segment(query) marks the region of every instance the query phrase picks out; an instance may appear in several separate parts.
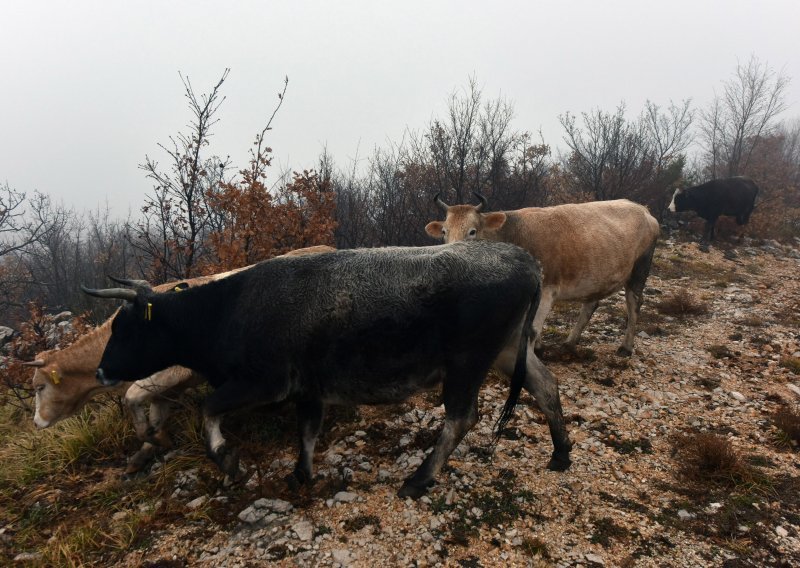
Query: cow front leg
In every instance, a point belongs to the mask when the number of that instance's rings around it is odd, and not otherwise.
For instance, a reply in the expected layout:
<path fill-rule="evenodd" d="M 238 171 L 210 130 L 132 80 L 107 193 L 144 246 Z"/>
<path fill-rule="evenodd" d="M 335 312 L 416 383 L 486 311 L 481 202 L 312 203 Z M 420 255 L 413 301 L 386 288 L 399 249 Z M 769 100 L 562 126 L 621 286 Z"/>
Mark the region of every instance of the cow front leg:
<path fill-rule="evenodd" d="M 126 468 L 124 474 L 126 476 L 131 476 L 143 470 L 146 465 L 154 458 L 159 448 L 155 445 L 149 442 L 144 442 L 139 450 L 128 459 Z"/>
<path fill-rule="evenodd" d="M 524 388 L 535 397 L 538 406 L 545 416 L 547 420 L 554 448 L 553 454 L 547 468 L 554 471 L 564 471 L 571 465 L 570 454 L 572 446 L 567 433 L 556 379 L 535 354 L 529 351 L 527 357 L 527 370 Z"/>
<path fill-rule="evenodd" d="M 132 384 L 126 393 L 124 400 L 125 405 L 131 417 L 135 434 L 140 441 L 147 442 L 149 422 L 145 408 L 146 404 L 152 399 L 150 389 L 143 384 L 143 381 L 139 381 Z"/>
<path fill-rule="evenodd" d="M 567 349 L 574 351 L 580 336 L 583 330 L 588 323 L 593 314 L 599 305 L 599 301 L 590 301 L 582 304 L 577 320 L 564 344 Z"/>
<path fill-rule="evenodd" d="M 293 473 L 288 481 L 290 485 L 309 483 L 313 478 L 313 460 L 314 450 L 322 424 L 324 415 L 324 404 L 318 400 L 302 401 L 297 403 L 298 431 L 300 446 L 299 455 Z"/>
<path fill-rule="evenodd" d="M 555 289 L 551 288 L 543 288 L 539 305 L 533 321 L 534 343 L 534 348 L 537 352 L 541 352 L 542 346 L 542 334 L 544 323 L 550 311 L 555 300 Z"/>
<path fill-rule="evenodd" d="M 222 472 L 227 475 L 230 479 L 235 480 L 239 477 L 239 454 L 237 449 L 229 447 L 221 431 L 222 416 L 210 416 L 206 415 L 204 418 L 204 427 L 206 438 L 206 442 L 207 454 Z"/>
<path fill-rule="evenodd" d="M 237 410 L 284 400 L 287 394 L 286 389 L 287 383 L 280 381 L 271 382 L 260 380 L 230 380 L 224 383 L 206 398 L 204 405 L 204 423 L 206 438 L 207 454 L 223 473 L 235 480 L 239 477 L 239 457 L 238 450 L 230 447 L 221 432 L 220 428 L 223 416 L 228 413 Z"/>
<path fill-rule="evenodd" d="M 443 394 L 445 409 L 445 421 L 435 447 L 412 476 L 405 481 L 398 493 L 400 498 L 409 497 L 416 499 L 421 497 L 434 482 L 435 478 L 453 451 L 458 445 L 466 434 L 478 421 L 478 409 L 477 396 L 479 383 L 468 388 L 443 388 Z"/>

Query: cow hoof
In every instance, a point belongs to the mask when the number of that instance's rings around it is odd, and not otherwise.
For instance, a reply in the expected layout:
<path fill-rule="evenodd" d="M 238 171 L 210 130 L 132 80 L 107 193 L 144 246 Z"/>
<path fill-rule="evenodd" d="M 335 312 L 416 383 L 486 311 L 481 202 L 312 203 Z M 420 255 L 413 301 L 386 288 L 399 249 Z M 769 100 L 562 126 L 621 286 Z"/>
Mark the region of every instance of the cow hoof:
<path fill-rule="evenodd" d="M 427 491 L 427 489 L 433 482 L 421 485 L 412 484 L 410 481 L 406 481 L 398 492 L 398 496 L 401 498 L 409 497 L 415 500 L 423 496 Z"/>
<path fill-rule="evenodd" d="M 161 429 L 153 433 L 151 443 L 158 446 L 160 448 L 165 450 L 169 450 L 173 448 L 173 444 L 171 439 L 165 430 Z"/>
<path fill-rule="evenodd" d="M 632 356 L 633 350 L 628 348 L 624 346 L 620 346 L 616 351 L 616 355 L 622 357 L 628 357 Z"/>
<path fill-rule="evenodd" d="M 211 458 L 221 471 L 223 473 L 233 481 L 235 481 L 240 477 L 239 462 L 239 454 L 237 448 L 229 449 L 225 444 L 216 450 L 217 451 L 209 454 Z"/>
<path fill-rule="evenodd" d="M 310 484 L 313 481 L 311 476 L 306 472 L 300 469 L 295 469 L 292 473 L 288 474 L 284 479 L 290 490 L 297 491 L 301 486 Z"/>
<path fill-rule="evenodd" d="M 570 466 L 572 462 L 571 461 L 568 454 L 564 456 L 559 456 L 553 455 L 550 461 L 547 466 L 547 469 L 551 471 L 558 471 L 562 472 L 567 470 Z"/>
<path fill-rule="evenodd" d="M 700 252 L 707 253 L 710 251 L 709 244 L 705 243 L 703 243 L 698 246 Z"/>

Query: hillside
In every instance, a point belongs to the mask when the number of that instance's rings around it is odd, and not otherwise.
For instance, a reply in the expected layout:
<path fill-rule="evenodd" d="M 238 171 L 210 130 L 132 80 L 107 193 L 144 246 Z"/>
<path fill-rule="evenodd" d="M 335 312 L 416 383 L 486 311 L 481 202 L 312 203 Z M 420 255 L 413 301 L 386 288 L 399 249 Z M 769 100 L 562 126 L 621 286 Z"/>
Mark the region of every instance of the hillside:
<path fill-rule="evenodd" d="M 264 410 L 230 418 L 225 424 L 231 440 L 242 447 L 242 463 L 250 468 L 248 482 L 226 488 L 204 454 L 197 412 L 201 393 L 184 398 L 173 428 L 177 448 L 135 480 L 120 479 L 125 457 L 136 445 L 117 405 L 105 403 L 47 432 L 32 432 L 30 417 L 3 410 L 0 435 L 0 560 L 32 565 L 207 566 L 258 566 L 269 560 L 279 565 L 426 566 L 787 566 L 800 564 L 800 248 L 748 241 L 700 252 L 696 243 L 665 239 L 659 244 L 646 293 L 634 355 L 629 361 L 615 356 L 625 319 L 622 297 L 603 302 L 584 333 L 577 354 L 562 353 L 554 347 L 566 334 L 577 309 L 559 306 L 546 323 L 545 360 L 558 379 L 573 446 L 571 470 L 560 474 L 544 469 L 552 447 L 544 420 L 527 393 L 493 455 L 489 450 L 492 426 L 506 397 L 506 382 L 491 376 L 481 393 L 481 421 L 454 453 L 438 484 L 417 503 L 395 497 L 403 479 L 419 464 L 443 419 L 435 392 L 389 408 L 337 409 L 329 417 L 314 460 L 318 479 L 312 488 L 292 492 L 281 479 L 291 471 L 295 454 L 292 409 Z"/>

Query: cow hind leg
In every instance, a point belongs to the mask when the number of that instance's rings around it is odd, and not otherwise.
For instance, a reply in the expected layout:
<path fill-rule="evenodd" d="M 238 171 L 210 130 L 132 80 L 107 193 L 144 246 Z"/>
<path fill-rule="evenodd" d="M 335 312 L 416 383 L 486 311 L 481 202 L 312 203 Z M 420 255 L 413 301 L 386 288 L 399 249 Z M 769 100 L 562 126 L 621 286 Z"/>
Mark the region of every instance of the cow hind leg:
<path fill-rule="evenodd" d="M 445 410 L 445 421 L 439 437 L 434 448 L 414 474 L 405 481 L 398 493 L 400 498 L 409 497 L 416 499 L 421 497 L 434 482 L 435 477 L 439 472 L 452 452 L 458 445 L 466 434 L 478 421 L 478 390 L 486 373 L 486 369 L 478 376 L 474 376 L 472 382 L 465 386 L 463 382 L 457 385 L 447 384 L 447 379 L 443 388 L 443 395 Z M 457 376 L 464 377 L 465 373 L 459 375 L 448 372 L 449 377 Z"/>
<path fill-rule="evenodd" d="M 617 355 L 627 357 L 631 356 L 633 352 L 636 326 L 643 301 L 645 284 L 650 272 L 655 246 L 655 242 L 635 263 L 630 276 L 625 285 L 625 295 L 627 314 L 626 333 L 622 344 L 617 351 Z"/>
<path fill-rule="evenodd" d="M 526 361 L 526 376 L 522 387 L 536 399 L 537 405 L 546 417 L 554 447 L 553 453 L 548 466 L 549 470 L 564 471 L 572 464 L 569 456 L 572 446 L 567 433 L 560 400 L 557 380 L 536 355 L 528 349 Z M 516 358 L 516 348 L 508 347 L 503 350 L 494 363 L 494 367 L 508 377 L 512 377 Z"/>
<path fill-rule="evenodd" d="M 529 351 L 527 357 L 527 370 L 524 388 L 535 397 L 538 406 L 545 416 L 547 420 L 554 448 L 553 453 L 549 462 L 547 468 L 554 471 L 564 471 L 569 468 L 571 464 L 570 453 L 572 446 L 567 433 L 558 388 L 557 380 L 535 354 Z"/>
<path fill-rule="evenodd" d="M 290 485 L 309 483 L 313 478 L 313 457 L 315 445 L 322 425 L 324 414 L 324 404 L 317 400 L 297 402 L 298 430 L 300 445 L 299 456 L 294 470 L 287 480 Z"/>
<path fill-rule="evenodd" d="M 582 304 L 577 320 L 564 344 L 567 349 L 574 350 L 581 334 L 588 322 L 599 305 L 599 301 L 591 301 Z"/>

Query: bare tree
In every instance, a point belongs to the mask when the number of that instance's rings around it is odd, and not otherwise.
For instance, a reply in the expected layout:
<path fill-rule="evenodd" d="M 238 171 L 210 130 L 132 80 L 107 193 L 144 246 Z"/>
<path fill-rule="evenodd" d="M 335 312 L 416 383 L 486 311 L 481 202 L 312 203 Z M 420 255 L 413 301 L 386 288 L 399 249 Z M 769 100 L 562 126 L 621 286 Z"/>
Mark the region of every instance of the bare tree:
<path fill-rule="evenodd" d="M 565 140 L 571 152 L 562 160 L 562 167 L 575 195 L 589 194 L 596 200 L 627 198 L 648 205 L 653 213 L 660 218 L 672 188 L 680 180 L 685 162 L 684 152 L 690 143 L 689 131 L 693 117 L 690 101 L 686 100 L 678 105 L 671 103 L 665 110 L 648 100 L 637 121 L 625 118 L 625 105 L 621 103 L 613 114 L 599 109 L 581 115 L 582 125 L 573 114 L 567 113 L 559 118 L 566 131 Z"/>
<path fill-rule="evenodd" d="M 723 83 L 722 95 L 716 95 L 709 105 L 701 114 L 701 135 L 707 155 L 706 161 L 709 175 L 713 178 L 746 174 L 754 151 L 762 139 L 771 135 L 776 127 L 775 118 L 786 109 L 785 95 L 790 79 L 782 73 L 778 73 L 752 55 L 746 64 L 738 63 L 732 77 Z"/>
<path fill-rule="evenodd" d="M 571 151 L 564 161 L 564 167 L 576 180 L 578 191 L 588 192 L 597 200 L 605 200 L 628 196 L 647 179 L 650 173 L 647 161 L 651 153 L 646 131 L 641 122 L 625 120 L 625 103 L 621 103 L 612 114 L 599 109 L 582 113 L 582 125 L 578 124 L 576 117 L 568 112 L 558 117 L 566 133 L 564 139 Z"/>
<path fill-rule="evenodd" d="M 24 293 L 35 281 L 25 262 L 25 255 L 36 245 L 48 236 L 51 229 L 46 214 L 50 201 L 48 197 L 37 192 L 31 199 L 27 199 L 26 194 L 11 188 L 7 182 L 0 189 L 0 316 L 9 317 L 9 309 L 22 307 L 26 298 Z"/>
<path fill-rule="evenodd" d="M 230 160 L 204 156 L 204 150 L 208 147 L 212 128 L 218 121 L 215 115 L 225 98 L 220 95 L 220 90 L 229 73 L 227 68 L 209 93 L 197 96 L 189 79 L 180 75 L 193 119 L 188 126 L 188 133 L 179 133 L 176 138 L 170 137 L 170 146 L 158 144 L 170 159 L 169 171 L 162 170 L 157 162 L 148 155 L 140 167 L 154 184 L 152 195 L 147 195 L 142 209 L 143 219 L 132 227 L 131 243 L 146 259 L 148 264 L 154 267 L 156 281 L 164 281 L 170 277 L 185 278 L 194 275 L 196 265 L 203 252 L 204 239 L 211 223 L 207 199 L 210 190 L 222 182 Z"/>

